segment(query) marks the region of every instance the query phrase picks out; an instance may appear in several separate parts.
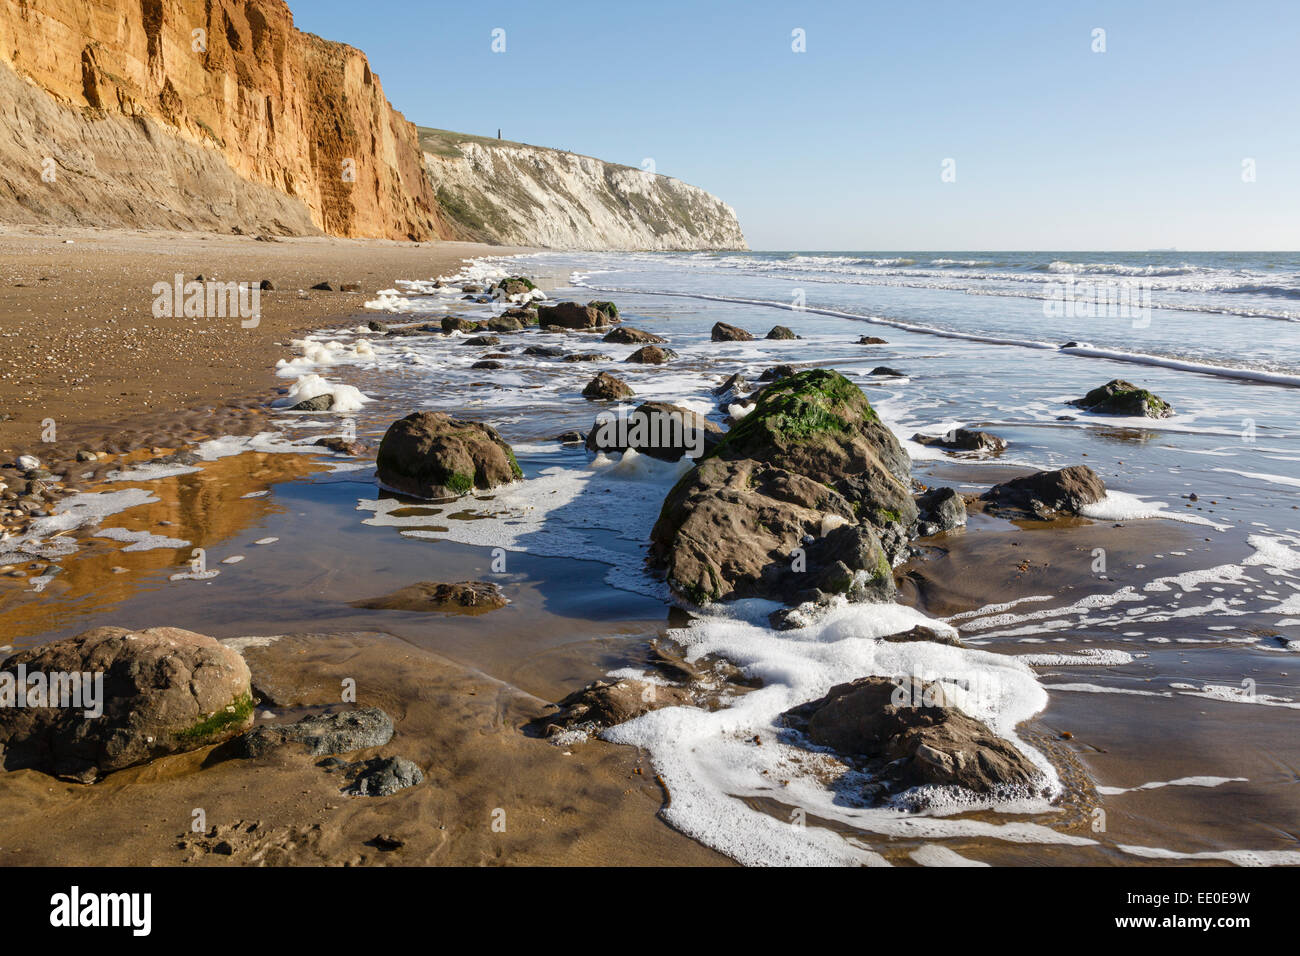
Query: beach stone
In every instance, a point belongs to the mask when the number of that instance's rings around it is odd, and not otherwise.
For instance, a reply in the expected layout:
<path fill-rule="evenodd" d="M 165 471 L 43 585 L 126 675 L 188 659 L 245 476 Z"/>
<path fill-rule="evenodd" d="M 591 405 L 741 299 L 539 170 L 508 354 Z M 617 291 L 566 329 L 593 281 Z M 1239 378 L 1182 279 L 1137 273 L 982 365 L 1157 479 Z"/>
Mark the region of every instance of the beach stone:
<path fill-rule="evenodd" d="M 879 366 L 872 369 L 870 373 L 872 376 L 893 377 L 906 377 L 906 373 L 886 366 Z"/>
<path fill-rule="evenodd" d="M 1082 398 L 1068 403 L 1092 413 L 1119 416 L 1143 417 L 1160 419 L 1172 416 L 1175 412 L 1171 405 L 1149 391 L 1124 380 L 1116 379 L 1090 391 Z"/>
<path fill-rule="evenodd" d="M 980 452 L 990 454 L 996 454 L 1005 450 L 1008 444 L 1005 440 L 989 432 L 959 428 L 940 436 L 929 436 L 918 433 L 913 435 L 911 440 L 926 446 L 939 447 L 957 450 Z"/>
<path fill-rule="evenodd" d="M 645 345 L 634 352 L 624 361 L 628 363 L 661 365 L 673 358 L 678 357 L 677 353 L 670 349 L 662 348 L 656 345 Z"/>
<path fill-rule="evenodd" d="M 523 354 L 533 356 L 542 357 L 557 358 L 563 356 L 563 349 L 553 346 L 531 346 L 523 349 Z"/>
<path fill-rule="evenodd" d="M 861 336 L 857 344 L 864 345 L 879 345 L 888 344 L 885 339 L 874 336 Z"/>
<path fill-rule="evenodd" d="M 274 291 L 275 288 L 273 283 L 268 279 L 264 279 L 259 281 L 259 289 L 262 291 Z"/>
<path fill-rule="evenodd" d="M 501 279 L 496 283 L 495 287 L 507 296 L 524 295 L 536 288 L 535 284 L 531 279 L 521 276 L 514 276 Z"/>
<path fill-rule="evenodd" d="M 443 332 L 450 334 L 455 332 L 472 333 L 480 331 L 480 327 L 478 323 L 461 317 L 453 316 L 446 316 L 441 319 L 440 326 Z"/>
<path fill-rule="evenodd" d="M 508 602 L 499 586 L 493 583 L 474 581 L 454 583 L 421 582 L 404 587 L 385 596 L 351 602 L 350 607 L 368 609 L 437 612 L 482 613 L 504 607 Z"/>
<path fill-rule="evenodd" d="M 582 353 L 573 353 L 563 356 L 562 361 L 568 363 L 575 363 L 599 361 L 612 361 L 611 357 L 602 353 L 588 352 Z"/>
<path fill-rule="evenodd" d="M 501 315 L 490 319 L 484 324 L 490 332 L 503 333 L 517 332 L 525 329 L 526 323 L 520 318 L 511 316 Z"/>
<path fill-rule="evenodd" d="M 337 436 L 317 439 L 316 444 L 336 453 L 357 457 L 365 455 L 369 450 L 369 446 L 363 442 L 345 439 Z"/>
<path fill-rule="evenodd" d="M 330 392 L 304 400 L 290 407 L 290 411 L 309 411 L 313 412 L 326 411 L 332 409 L 334 402 L 334 397 Z"/>
<path fill-rule="evenodd" d="M 744 329 L 721 322 L 717 322 L 711 329 L 711 340 L 715 342 L 728 341 L 748 341 L 753 340 L 754 336 Z"/>
<path fill-rule="evenodd" d="M 348 282 L 346 283 L 342 283 L 339 288 L 341 292 L 348 293 L 358 293 L 362 291 L 362 285 L 357 282 Z"/>
<path fill-rule="evenodd" d="M 361 763 L 352 787 L 348 792 L 350 795 L 371 797 L 388 796 L 401 790 L 421 783 L 425 775 L 417 764 L 406 758 L 400 757 L 376 757 Z"/>
<path fill-rule="evenodd" d="M 22 472 L 28 472 L 36 470 L 41 467 L 41 463 L 39 459 L 34 456 L 28 455 L 19 455 L 16 461 L 18 470 Z"/>
<path fill-rule="evenodd" d="M 102 675 L 102 716 L 87 719 L 84 708 L 0 707 L 0 747 L 7 770 L 28 767 L 84 779 L 147 762 L 164 755 L 202 748 L 240 734 L 252 725 L 254 705 L 248 668 L 240 654 L 210 637 L 179 628 L 159 627 L 136 631 L 115 627 L 100 627 L 73 637 L 17 652 L 0 665 L 0 670 L 14 675 L 21 664 L 28 674 L 85 673 Z"/>
<path fill-rule="evenodd" d="M 323 281 L 311 286 L 311 290 L 324 291 L 335 291 L 335 287 L 328 281 Z"/>
<path fill-rule="evenodd" d="M 689 694 L 684 689 L 631 678 L 623 678 L 612 681 L 603 679 L 594 681 L 559 701 L 557 711 L 537 718 L 531 726 L 547 737 L 564 730 L 579 729 L 594 732 L 623 723 L 656 709 L 690 703 Z"/>
<path fill-rule="evenodd" d="M 461 344 L 472 346 L 489 347 L 498 346 L 502 343 L 497 335 L 479 335 L 466 340 Z"/>
<path fill-rule="evenodd" d="M 792 365 L 785 364 L 767 368 L 760 376 L 760 381 L 776 381 L 790 376 L 796 373 Z"/>
<path fill-rule="evenodd" d="M 630 448 L 660 460 L 677 461 L 690 451 L 696 451 L 696 458 L 705 455 L 721 440 L 722 428 L 698 413 L 684 407 L 662 402 L 645 402 L 628 414 L 624 428 L 617 428 L 618 421 L 609 413 L 598 415 L 585 440 L 585 447 L 592 452 L 623 452 Z"/>
<path fill-rule="evenodd" d="M 585 442 L 586 437 L 581 431 L 575 430 L 571 430 L 562 433 L 554 438 L 553 440 L 563 444 L 581 444 Z"/>
<path fill-rule="evenodd" d="M 394 728 L 391 718 L 381 709 L 372 707 L 311 716 L 295 723 L 282 725 L 260 725 L 243 734 L 233 745 L 236 755 L 247 758 L 257 758 L 286 745 L 301 745 L 309 755 L 320 756 L 347 753 L 387 744 L 393 736 Z"/>
<path fill-rule="evenodd" d="M 931 642 L 956 647 L 964 647 L 963 643 L 957 636 L 940 632 L 922 625 L 917 625 L 907 631 L 885 636 L 880 639 L 892 643 Z"/>
<path fill-rule="evenodd" d="M 471 368 L 475 369 L 498 370 L 504 367 L 500 361 L 490 360 L 482 360 L 472 364 Z"/>
<path fill-rule="evenodd" d="M 602 341 L 609 343 L 622 344 L 662 344 L 668 341 L 664 338 L 646 331 L 627 326 L 621 326 L 612 330 L 603 337 Z"/>
<path fill-rule="evenodd" d="M 767 334 L 765 338 L 769 340 L 792 340 L 800 338 L 792 330 L 787 327 L 780 325 L 776 325 Z"/>
<path fill-rule="evenodd" d="M 742 392 L 747 391 L 749 386 L 745 379 L 738 372 L 731 375 L 720 384 L 712 389 L 712 394 L 728 400 Z"/>
<path fill-rule="evenodd" d="M 544 328 L 548 327 L 587 331 L 606 327 L 618 321 L 616 314 L 612 315 L 591 305 L 585 306 L 568 301 L 549 306 L 539 306 L 538 311 L 539 324 Z"/>
<path fill-rule="evenodd" d="M 377 332 L 382 332 L 386 331 L 386 327 L 382 324 L 374 320 L 369 320 L 367 323 L 367 327 L 370 331 Z"/>
<path fill-rule="evenodd" d="M 967 521 L 967 511 L 964 499 L 954 489 L 945 487 L 928 490 L 916 499 L 918 514 L 918 526 L 917 533 L 923 537 L 965 526 Z"/>
<path fill-rule="evenodd" d="M 1106 488 L 1100 477 L 1091 468 L 1079 465 L 1055 471 L 1044 471 L 1021 477 L 996 485 L 981 496 L 989 512 L 1010 517 L 1024 517 L 1049 519 L 1059 514 L 1078 514 L 1082 507 L 1102 500 L 1106 494 Z"/>
<path fill-rule="evenodd" d="M 906 678 L 899 680 L 872 676 L 835 686 L 827 695 L 785 713 L 788 724 L 805 733 L 812 742 L 836 751 L 894 788 L 957 786 L 983 795 L 1037 792 L 1044 784 L 1043 774 L 1017 747 L 948 702 L 941 684 Z"/>
<path fill-rule="evenodd" d="M 523 478 L 522 472 L 510 447 L 492 427 L 483 423 L 457 419 L 440 412 L 416 412 L 392 424 L 382 440 L 376 459 L 378 480 L 389 488 L 421 498 L 437 498 L 463 495 L 475 488 L 485 490 Z"/>
<path fill-rule="evenodd" d="M 582 395 L 589 400 L 617 400 L 633 396 L 634 392 L 626 383 L 609 373 L 601 372 L 596 376 L 584 387 Z"/>

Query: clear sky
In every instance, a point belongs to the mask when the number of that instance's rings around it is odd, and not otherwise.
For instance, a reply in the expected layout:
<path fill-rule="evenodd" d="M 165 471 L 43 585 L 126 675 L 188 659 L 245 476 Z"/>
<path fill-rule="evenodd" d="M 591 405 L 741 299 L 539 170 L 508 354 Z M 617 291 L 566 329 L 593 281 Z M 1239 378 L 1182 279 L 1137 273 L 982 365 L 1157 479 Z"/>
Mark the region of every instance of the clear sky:
<path fill-rule="evenodd" d="M 394 106 L 416 123 L 573 150 L 638 167 L 650 157 L 657 171 L 706 188 L 734 206 L 752 248 L 821 250 L 1082 249 L 1300 249 L 1300 2 L 1055 2 L 769 2 L 683 2 L 289 0 L 299 28 L 364 49 Z M 505 52 L 492 52 L 493 29 L 505 30 Z M 804 30 L 807 52 L 793 52 L 795 29 Z M 1096 28 L 1104 29 L 1105 52 L 1094 52 Z M 1253 161 L 1254 182 L 1243 182 L 1246 160 Z M 956 181 L 942 179 L 949 158 Z"/>

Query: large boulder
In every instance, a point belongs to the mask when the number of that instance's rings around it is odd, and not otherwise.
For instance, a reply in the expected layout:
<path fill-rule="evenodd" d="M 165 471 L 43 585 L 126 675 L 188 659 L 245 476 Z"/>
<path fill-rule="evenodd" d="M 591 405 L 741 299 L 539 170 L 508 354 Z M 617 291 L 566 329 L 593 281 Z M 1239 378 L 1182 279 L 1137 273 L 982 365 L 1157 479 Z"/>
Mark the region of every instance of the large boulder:
<path fill-rule="evenodd" d="M 604 328 L 619 322 L 617 315 L 602 311 L 593 305 L 584 306 L 574 302 L 561 302 L 551 306 L 540 306 L 538 310 L 538 318 L 541 328 L 560 328 L 572 330 L 587 331 Z"/>
<path fill-rule="evenodd" d="M 711 338 L 713 342 L 730 341 L 748 341 L 753 340 L 754 336 L 744 329 L 721 322 L 717 322 L 711 329 Z"/>
<path fill-rule="evenodd" d="M 598 415 L 586 439 L 586 448 L 593 452 L 622 452 L 630 448 L 664 461 L 679 461 L 685 453 L 694 458 L 702 457 L 714 448 L 723 435 L 720 426 L 692 410 L 668 403 L 645 402 L 626 415 L 604 412 Z"/>
<path fill-rule="evenodd" d="M 602 341 L 610 343 L 623 344 L 662 344 L 667 342 L 666 338 L 629 326 L 621 326 L 612 330 L 603 337 Z"/>
<path fill-rule="evenodd" d="M 480 323 L 456 316 L 444 316 L 441 321 L 441 328 L 445 333 L 450 334 L 455 332 L 470 333 L 481 331 L 483 327 Z"/>
<path fill-rule="evenodd" d="M 485 490 L 522 478 L 522 472 L 510 447 L 492 427 L 482 423 L 456 419 L 439 412 L 416 412 L 392 424 L 382 440 L 376 459 L 378 480 L 393 490 L 421 498 L 436 498 L 460 496 L 476 488 Z"/>
<path fill-rule="evenodd" d="M 1012 744 L 1001 738 L 981 722 L 959 710 L 947 699 L 942 685 L 909 678 L 867 677 L 833 687 L 826 696 L 785 713 L 788 724 L 803 732 L 813 743 L 833 749 L 876 780 L 864 795 L 873 799 L 915 787 L 960 787 L 978 794 L 1003 796 L 1036 794 L 1046 784 L 1041 770 Z M 923 795 L 916 802 L 925 803 Z"/>
<path fill-rule="evenodd" d="M 1044 471 L 1017 478 L 995 486 L 981 496 L 989 512 L 1013 518 L 1051 519 L 1060 514 L 1078 514 L 1083 506 L 1101 501 L 1107 493 L 1101 478 L 1088 466 L 1072 466 L 1058 471 Z"/>
<path fill-rule="evenodd" d="M 669 492 L 651 535 L 651 565 L 663 569 L 674 592 L 697 604 L 754 597 L 800 602 L 842 594 L 856 600 L 886 600 L 896 592 L 890 563 L 871 525 L 858 523 L 852 503 L 831 488 L 808 477 L 750 459 L 731 461 L 717 456 L 706 458 Z"/>
<path fill-rule="evenodd" d="M 1124 380 L 1116 379 L 1090 391 L 1082 398 L 1068 403 L 1092 413 L 1117 416 L 1134 416 L 1152 418 L 1167 418 L 1175 413 L 1171 405 L 1149 391 Z"/>
<path fill-rule="evenodd" d="M 100 627 L 73 637 L 17 652 L 0 665 L 0 741 L 6 769 L 30 767 L 89 782 L 102 774 L 150 761 L 158 757 L 218 743 L 244 732 L 252 724 L 254 704 L 248 668 L 240 654 L 210 637 L 169 626 L 137 631 L 116 627 Z M 87 675 L 80 699 L 62 697 L 69 675 Z M 26 706 L 16 706 L 6 696 L 25 684 Z M 36 676 L 47 689 L 39 704 L 33 694 Z M 99 716 L 87 716 L 87 711 L 103 709 Z"/>
<path fill-rule="evenodd" d="M 928 490 L 916 499 L 918 510 L 917 534 L 923 536 L 927 536 L 966 526 L 967 512 L 965 501 L 953 488 L 943 487 Z"/>

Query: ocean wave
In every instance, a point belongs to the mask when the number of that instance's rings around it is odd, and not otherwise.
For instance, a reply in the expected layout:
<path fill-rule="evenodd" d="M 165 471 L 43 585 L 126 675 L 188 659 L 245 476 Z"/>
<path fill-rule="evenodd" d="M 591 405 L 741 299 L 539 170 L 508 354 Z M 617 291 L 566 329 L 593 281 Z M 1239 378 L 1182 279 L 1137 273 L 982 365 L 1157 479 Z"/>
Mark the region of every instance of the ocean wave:
<path fill-rule="evenodd" d="M 1144 265 L 1128 265 L 1112 263 L 1077 263 L 1057 260 L 1044 265 L 1034 266 L 1032 270 L 1057 274 L 1088 275 L 1109 275 L 1141 277 L 1188 275 L 1205 271 L 1198 267 L 1190 264 L 1174 266 Z"/>

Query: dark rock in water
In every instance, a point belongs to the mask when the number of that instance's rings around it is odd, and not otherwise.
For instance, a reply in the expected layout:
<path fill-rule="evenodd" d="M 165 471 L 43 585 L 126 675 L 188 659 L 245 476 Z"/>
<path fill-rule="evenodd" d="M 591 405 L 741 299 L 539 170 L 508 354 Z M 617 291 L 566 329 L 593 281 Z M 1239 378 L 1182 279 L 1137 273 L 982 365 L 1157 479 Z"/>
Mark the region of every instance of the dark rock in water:
<path fill-rule="evenodd" d="M 1149 391 L 1126 381 L 1116 379 L 1091 391 L 1082 398 L 1068 403 L 1093 413 L 1107 415 L 1158 418 L 1167 418 L 1175 413 L 1171 405 Z"/>
<path fill-rule="evenodd" d="M 507 296 L 522 295 L 534 290 L 537 286 L 531 279 L 521 276 L 514 276 L 501 279 L 496 283 L 495 288 L 501 291 Z"/>
<path fill-rule="evenodd" d="M 563 356 L 564 353 L 562 348 L 551 346 L 531 346 L 523 349 L 523 354 L 533 356 L 557 358 Z"/>
<path fill-rule="evenodd" d="M 881 338 L 873 336 L 861 336 L 857 344 L 864 345 L 877 345 L 888 344 L 887 341 Z"/>
<path fill-rule="evenodd" d="M 765 370 L 760 376 L 760 381 L 775 381 L 786 378 L 795 374 L 794 366 L 786 364 L 772 367 Z"/>
<path fill-rule="evenodd" d="M 740 374 L 736 373 L 731 375 L 721 384 L 712 389 L 712 394 L 716 396 L 725 397 L 735 396 L 742 392 L 747 391 L 749 386 L 746 381 Z"/>
<path fill-rule="evenodd" d="M 481 423 L 455 419 L 443 413 L 417 411 L 390 426 L 381 443 L 377 457 L 377 474 L 380 482 L 397 491 L 423 498 L 462 496 L 475 488 L 484 490 L 522 478 L 522 472 L 510 447 L 491 426 Z"/>
<path fill-rule="evenodd" d="M 411 760 L 400 757 L 376 757 L 364 762 L 351 788 L 347 791 L 350 795 L 375 797 L 391 795 L 401 790 L 421 783 L 424 778 L 423 771 Z"/>
<path fill-rule="evenodd" d="M 487 320 L 485 326 L 490 332 L 505 333 L 522 331 L 526 326 L 526 322 L 520 318 L 506 315 L 500 315 Z"/>
<path fill-rule="evenodd" d="M 807 477 L 747 459 L 732 462 L 710 456 L 671 489 L 652 533 L 651 562 L 665 570 L 672 589 L 697 605 L 752 596 L 799 602 L 843 594 L 855 600 L 886 600 L 896 592 L 891 565 L 871 525 L 859 525 L 851 503 L 836 492 Z"/>
<path fill-rule="evenodd" d="M 722 432 L 720 426 L 694 411 L 680 406 L 658 402 L 648 402 L 642 404 L 621 420 L 611 412 L 602 412 L 596 419 L 585 440 L 587 450 L 594 452 L 622 452 L 630 448 L 664 461 L 679 461 L 686 453 L 696 458 L 704 456 L 721 440 Z"/>
<path fill-rule="evenodd" d="M 912 678 L 865 677 L 833 688 L 826 696 L 786 712 L 788 725 L 803 732 L 813 743 L 830 748 L 871 774 L 885 787 L 896 790 L 925 786 L 957 786 L 981 795 L 1036 794 L 1045 783 L 1042 773 L 1014 744 L 999 737 L 985 725 L 950 704 L 941 685 Z M 915 794 L 910 802 L 922 805 L 927 802 L 924 794 Z M 882 797 L 881 789 L 864 795 Z"/>
<path fill-rule="evenodd" d="M 583 331 L 599 329 L 617 323 L 617 315 L 602 311 L 592 306 L 584 306 L 574 302 L 561 302 L 551 306 L 540 306 L 538 310 L 538 319 L 541 327 L 562 328 Z"/>
<path fill-rule="evenodd" d="M 313 412 L 326 411 L 330 410 L 333 406 L 334 402 L 334 398 L 332 394 L 326 393 L 299 402 L 290 408 L 291 411 L 309 411 Z"/>
<path fill-rule="evenodd" d="M 1070 341 L 1059 347 L 1063 349 L 1072 348 L 1076 348 L 1080 346 L 1080 343 L 1074 341 Z"/>
<path fill-rule="evenodd" d="M 361 441 L 349 440 L 336 436 L 316 440 L 316 444 L 337 453 L 357 457 L 366 454 L 370 447 Z"/>
<path fill-rule="evenodd" d="M 584 387 L 582 394 L 585 398 L 592 400 L 616 400 L 632 396 L 634 392 L 626 383 L 609 373 L 601 372 Z"/>
<path fill-rule="evenodd" d="M 619 310 L 614 302 L 603 300 L 594 300 L 587 304 L 589 308 L 592 308 L 605 315 L 607 319 L 607 324 L 617 323 L 619 320 Z"/>
<path fill-rule="evenodd" d="M 918 535 L 927 536 L 965 526 L 967 519 L 967 511 L 964 499 L 954 489 L 945 487 L 928 490 L 917 498 L 918 518 Z"/>
<path fill-rule="evenodd" d="M 466 340 L 462 344 L 464 345 L 486 347 L 497 346 L 501 344 L 499 337 L 495 335 L 479 335 Z"/>
<path fill-rule="evenodd" d="M 624 362 L 628 363 L 661 365 L 672 359 L 678 357 L 675 351 L 654 345 L 645 345 L 630 355 Z"/>
<path fill-rule="evenodd" d="M 754 336 L 746 330 L 718 321 L 711 329 L 711 338 L 713 342 L 730 341 L 748 341 L 753 340 Z"/>
<path fill-rule="evenodd" d="M 611 357 L 602 353 L 590 352 L 573 353 L 563 356 L 562 361 L 568 363 L 594 362 L 597 361 L 612 361 Z"/>
<path fill-rule="evenodd" d="M 690 703 L 689 694 L 683 689 L 630 678 L 622 678 L 615 681 L 598 680 L 569 695 L 558 703 L 559 710 L 538 718 L 532 722 L 533 729 L 547 736 L 569 729 L 578 729 L 594 732 L 623 723 L 656 709 Z"/>
<path fill-rule="evenodd" d="M 311 287 L 312 290 L 323 291 L 335 291 L 335 287 L 328 281 L 323 281 L 312 286 Z"/>
<path fill-rule="evenodd" d="M 351 602 L 350 607 L 368 609 L 434 612 L 482 613 L 504 607 L 508 603 L 499 586 L 493 583 L 473 581 L 450 584 L 431 582 L 422 582 L 407 586 L 385 596 Z"/>
<path fill-rule="evenodd" d="M 879 366 L 871 370 L 870 374 L 873 376 L 892 377 L 906 377 L 906 373 L 897 370 L 886 366 Z"/>
<path fill-rule="evenodd" d="M 320 756 L 346 753 L 385 745 L 391 740 L 394 730 L 391 718 L 380 708 L 365 708 L 307 717 L 295 723 L 283 725 L 261 725 L 254 728 L 237 740 L 234 745 L 235 753 L 246 758 L 258 758 L 278 748 L 292 744 L 304 747 L 309 755 Z"/>
<path fill-rule="evenodd" d="M 893 643 L 929 642 L 942 644 L 955 647 L 963 647 L 964 645 L 958 637 L 936 631 L 922 625 L 918 625 L 907 631 L 885 636 L 882 640 Z"/>
<path fill-rule="evenodd" d="M 481 328 L 478 323 L 464 318 L 453 316 L 444 316 L 441 321 L 441 327 L 443 331 L 449 334 L 456 331 L 467 333 L 479 332 Z"/>
<path fill-rule="evenodd" d="M 465 284 L 461 286 L 462 293 L 478 294 L 482 293 L 484 290 L 482 286 L 477 284 Z"/>
<path fill-rule="evenodd" d="M 580 444 L 585 442 L 586 436 L 581 432 L 577 430 L 570 430 L 556 436 L 554 440 L 564 444 Z"/>
<path fill-rule="evenodd" d="M 212 638 L 179 628 L 161 627 L 137 631 L 104 626 L 72 637 L 22 650 L 8 657 L 0 667 L 11 687 L 18 685 L 18 667 L 27 673 L 85 675 L 91 679 L 77 682 L 70 706 L 52 707 L 48 695 L 39 702 L 28 682 L 26 706 L 0 706 L 0 751 L 5 769 L 33 768 L 84 781 L 166 755 L 193 750 L 224 741 L 243 732 L 252 724 L 254 704 L 248 668 L 240 654 Z M 90 675 L 102 675 L 101 694 Z"/>
<path fill-rule="evenodd" d="M 472 364 L 471 369 L 499 370 L 504 367 L 500 361 L 490 360 L 482 360 Z"/>
<path fill-rule="evenodd" d="M 602 341 L 609 343 L 624 344 L 662 344 L 668 342 L 665 338 L 645 331 L 628 326 L 622 326 L 612 330 L 603 337 Z"/>
<path fill-rule="evenodd" d="M 777 325 L 772 328 L 767 334 L 765 338 L 769 340 L 793 340 L 799 338 L 792 330 L 785 326 Z"/>
<path fill-rule="evenodd" d="M 358 293 L 362 291 L 362 284 L 355 282 L 349 282 L 340 284 L 340 291 L 346 293 Z"/>
<path fill-rule="evenodd" d="M 382 324 L 374 320 L 368 320 L 367 326 L 370 331 L 379 332 L 384 332 L 386 327 Z"/>
<path fill-rule="evenodd" d="M 1006 449 L 1007 445 L 1005 440 L 989 432 L 959 428 L 940 436 L 927 436 L 919 433 L 912 436 L 911 440 L 923 445 L 959 450 L 998 454 Z"/>
<path fill-rule="evenodd" d="M 1106 494 L 1105 485 L 1097 474 L 1086 466 L 1072 466 L 1061 470 L 1031 474 L 994 486 L 980 498 L 987 503 L 986 511 L 1010 517 L 1023 517 L 1049 519 L 1059 514 L 1078 514 L 1083 506 L 1102 500 Z"/>

